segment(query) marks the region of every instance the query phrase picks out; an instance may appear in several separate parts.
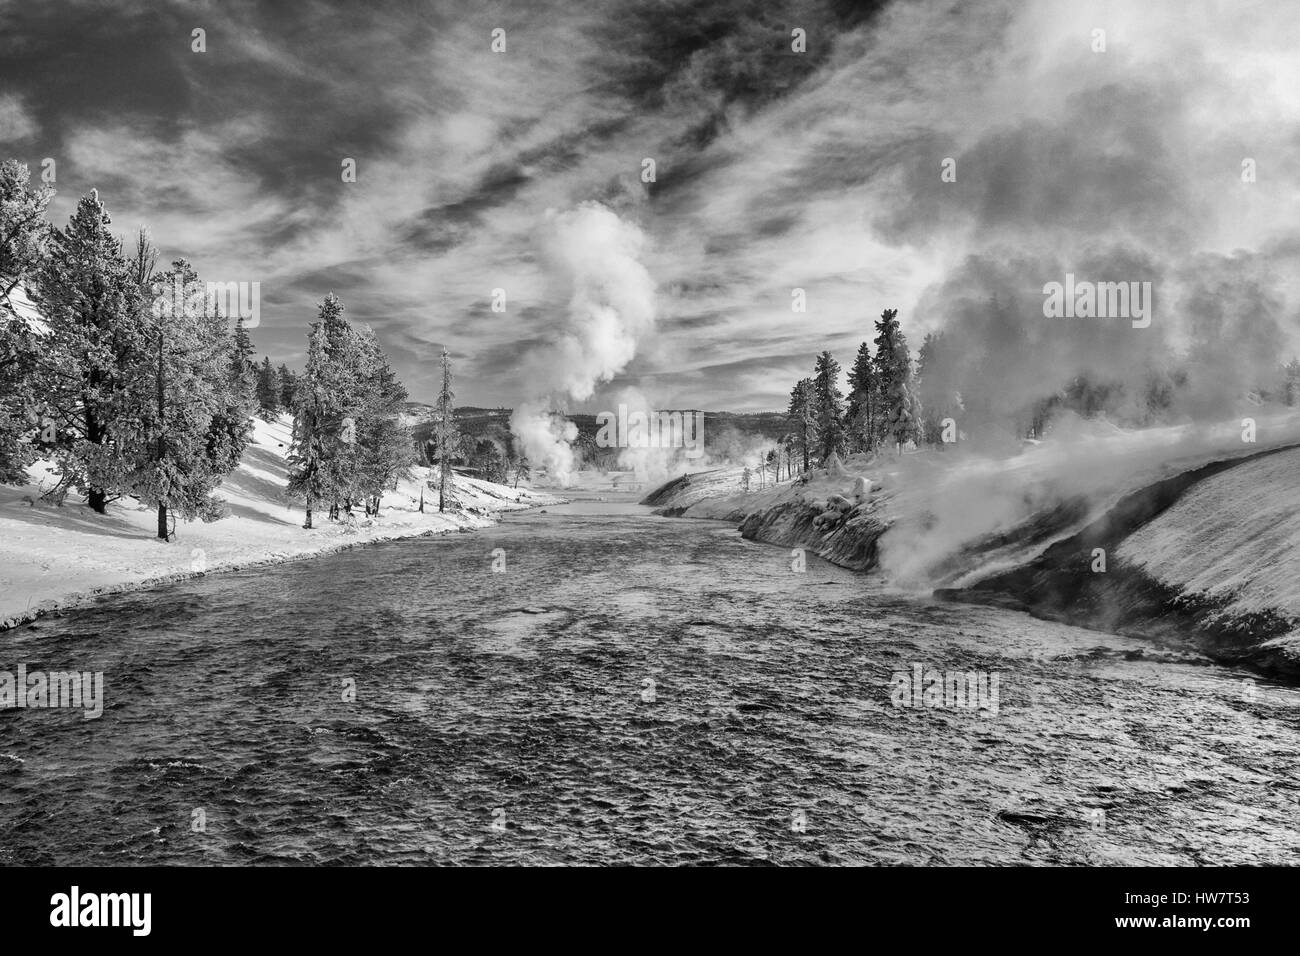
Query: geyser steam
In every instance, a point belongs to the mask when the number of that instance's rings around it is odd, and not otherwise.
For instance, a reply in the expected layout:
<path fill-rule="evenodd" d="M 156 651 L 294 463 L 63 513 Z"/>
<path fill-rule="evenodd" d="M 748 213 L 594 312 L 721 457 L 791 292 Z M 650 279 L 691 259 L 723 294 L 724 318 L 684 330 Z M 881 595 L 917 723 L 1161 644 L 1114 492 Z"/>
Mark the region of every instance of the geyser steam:
<path fill-rule="evenodd" d="M 575 465 L 571 444 L 577 429 L 570 423 L 557 422 L 548 412 L 553 404 L 590 399 L 598 385 L 607 382 L 624 369 L 635 355 L 639 338 L 654 327 L 654 282 L 639 260 L 645 241 L 641 230 L 599 203 L 587 202 L 567 212 L 551 215 L 544 250 L 546 261 L 572 290 L 564 320 L 547 336 L 547 344 L 528 358 L 527 380 L 538 399 L 521 404 L 512 415 L 511 426 L 531 461 L 546 465 L 553 480 L 567 485 Z"/>

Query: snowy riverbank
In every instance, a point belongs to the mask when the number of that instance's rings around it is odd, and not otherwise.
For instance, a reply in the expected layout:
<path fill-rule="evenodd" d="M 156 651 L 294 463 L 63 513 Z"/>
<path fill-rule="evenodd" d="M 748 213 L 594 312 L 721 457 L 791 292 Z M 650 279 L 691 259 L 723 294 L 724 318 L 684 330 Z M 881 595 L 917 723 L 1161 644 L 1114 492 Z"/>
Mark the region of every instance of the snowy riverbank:
<path fill-rule="evenodd" d="M 9 627 L 56 609 L 77 605 L 98 594 L 139 588 L 198 574 L 298 559 L 395 538 L 473 530 L 495 524 L 494 513 L 560 503 L 564 499 L 522 487 L 517 489 L 457 476 L 454 489 L 465 510 L 438 514 L 436 492 L 425 492 L 425 513 L 418 512 L 420 486 L 430 469 L 415 468 L 415 477 L 384 496 L 379 518 L 367 518 L 358 510 L 356 528 L 326 520 L 323 512 L 316 514 L 316 529 L 303 529 L 303 506 L 286 501 L 286 458 L 291 434 L 287 416 L 271 422 L 255 420 L 255 435 L 238 468 L 229 475 L 217 493 L 228 502 L 229 516 L 215 523 L 178 522 L 176 538 L 166 544 L 155 538 L 156 512 L 129 498 L 110 504 L 107 515 L 97 515 L 71 494 L 61 508 L 40 501 L 41 485 L 51 483 L 40 464 L 32 469 L 33 484 L 23 487 L 0 487 L 0 628 Z"/>
<path fill-rule="evenodd" d="M 1300 452 L 1300 423 L 1292 413 L 1260 418 L 1258 442 L 1242 443 L 1236 424 L 1212 428 L 1175 427 L 1128 432 L 1083 422 L 1073 434 L 997 458 L 977 458 L 952 451 L 850 459 L 834 474 L 817 469 L 806 479 L 739 494 L 740 470 L 703 473 L 663 486 L 646 499 L 667 515 L 734 521 L 747 539 L 800 548 L 847 568 L 881 573 L 895 585 L 935 591 L 944 598 L 1002 605 L 1077 625 L 1196 647 L 1218 660 L 1251 664 L 1265 670 L 1300 678 Z M 1105 550 L 1105 571 L 1094 569 L 1096 548 Z"/>

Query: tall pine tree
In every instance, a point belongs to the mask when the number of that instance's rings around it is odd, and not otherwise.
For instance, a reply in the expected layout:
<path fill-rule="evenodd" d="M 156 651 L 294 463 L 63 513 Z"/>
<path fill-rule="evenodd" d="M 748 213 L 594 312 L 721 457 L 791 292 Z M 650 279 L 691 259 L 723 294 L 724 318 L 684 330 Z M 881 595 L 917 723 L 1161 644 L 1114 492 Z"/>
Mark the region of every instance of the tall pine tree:
<path fill-rule="evenodd" d="M 816 445 L 818 456 L 823 464 L 829 461 L 831 456 L 843 452 L 845 439 L 843 397 L 838 384 L 841 371 L 840 367 L 829 351 L 824 351 L 817 357 L 813 379 L 812 412 L 816 427 Z"/>
<path fill-rule="evenodd" d="M 30 174 L 27 165 L 13 160 L 7 160 L 0 164 L 0 303 L 7 302 L 14 291 L 37 273 L 45 261 L 51 230 L 44 216 L 54 191 L 46 185 L 34 190 L 30 189 Z"/>
<path fill-rule="evenodd" d="M 402 422 L 401 409 L 408 396 L 407 390 L 397 378 L 371 330 L 365 327 L 356 334 L 361 362 L 361 391 L 356 409 L 356 492 L 364 500 L 366 514 L 378 514 L 383 492 L 399 478 L 409 476 L 415 455 L 413 438 L 409 427 Z"/>
<path fill-rule="evenodd" d="M 904 335 L 897 318 L 897 310 L 885 310 L 876 325 L 877 332 L 875 361 L 882 405 L 878 431 L 882 441 L 890 442 L 899 448 L 908 441 L 920 440 L 921 408 L 914 391 L 910 356 Z"/>
<path fill-rule="evenodd" d="M 139 442 L 135 465 L 125 478 L 126 487 L 145 504 L 157 508 L 157 537 L 164 540 L 170 536 L 169 517 L 212 521 L 224 516 L 223 502 L 214 495 L 216 488 L 239 461 L 247 441 L 251 408 L 229 375 L 235 343 L 225 320 L 204 296 L 204 286 L 187 260 L 175 260 L 170 271 L 152 277 L 148 287 L 156 291 L 145 319 L 152 350 L 137 381 Z M 145 274 L 152 259 L 142 235 L 135 261 L 137 278 Z"/>
<path fill-rule="evenodd" d="M 59 501 L 70 487 L 83 492 L 92 511 L 103 514 L 110 499 L 117 496 L 135 454 L 128 443 L 134 428 L 135 377 L 146 364 L 149 344 L 144 326 L 141 294 L 119 240 L 109 232 L 111 221 L 95 191 L 82 198 L 66 229 L 55 234 L 50 256 L 39 274 L 39 303 L 51 331 L 39 373 L 38 391 L 52 409 L 57 433 L 53 451 L 61 479 L 50 494 Z"/>
<path fill-rule="evenodd" d="M 231 385 L 237 394 L 252 406 L 256 407 L 256 391 L 257 367 L 252 358 L 255 351 L 241 317 L 236 317 L 233 338 L 233 347 L 230 364 L 230 375 Z"/>
<path fill-rule="evenodd" d="M 280 408 L 286 411 L 290 411 L 294 408 L 295 400 L 296 375 L 284 364 L 279 367 L 277 378 L 278 396 L 278 403 Z"/>
<path fill-rule="evenodd" d="M 848 377 L 850 389 L 845 418 L 846 443 L 849 451 L 871 453 L 876 444 L 875 416 L 879 400 L 879 391 L 874 364 L 869 343 L 863 341 L 860 345 Z"/>
<path fill-rule="evenodd" d="M 295 389 L 293 430 L 288 459 L 288 494 L 305 499 L 305 521 L 303 527 L 310 530 L 313 526 L 313 511 L 325 492 L 323 473 L 330 437 L 327 421 L 330 411 L 326 364 L 325 334 L 318 321 L 310 330 L 306 368 Z"/>
<path fill-rule="evenodd" d="M 791 445 L 796 452 L 802 455 L 804 473 L 810 468 L 810 459 L 816 434 L 815 421 L 813 415 L 813 383 L 811 379 L 806 378 L 800 380 L 792 390 L 787 414 L 791 425 Z"/>
<path fill-rule="evenodd" d="M 44 402 L 37 399 L 35 386 L 36 370 L 44 349 L 37 329 L 11 305 L 11 296 L 31 283 L 46 261 L 50 229 L 43 215 L 54 192 L 47 187 L 30 191 L 28 166 L 11 160 L 0 163 L 0 483 L 26 483 L 25 467 L 35 461 L 39 441 L 53 439 L 54 421 L 45 415 Z"/>
<path fill-rule="evenodd" d="M 259 411 L 264 418 L 270 419 L 278 413 L 280 406 L 280 394 L 278 378 L 269 358 L 264 356 L 263 362 L 258 370 L 255 389 L 255 395 Z"/>
<path fill-rule="evenodd" d="M 290 454 L 289 490 L 291 495 L 304 497 L 306 501 L 306 528 L 311 528 L 313 510 L 319 501 L 329 502 L 331 518 L 336 516 L 340 499 L 346 504 L 354 486 L 356 426 L 353 405 L 360 389 L 357 369 L 355 336 L 343 315 L 343 305 L 331 291 L 320 304 L 317 321 L 310 327 L 307 366 L 295 389 L 294 428 Z"/>

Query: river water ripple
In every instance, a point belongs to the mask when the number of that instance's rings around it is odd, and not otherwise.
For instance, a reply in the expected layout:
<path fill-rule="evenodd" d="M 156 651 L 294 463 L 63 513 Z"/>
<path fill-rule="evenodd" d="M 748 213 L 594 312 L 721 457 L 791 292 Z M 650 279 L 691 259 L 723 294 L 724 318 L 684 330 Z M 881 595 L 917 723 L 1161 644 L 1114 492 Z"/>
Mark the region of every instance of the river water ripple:
<path fill-rule="evenodd" d="M 392 542 L 303 562 L 205 578 L 120 596 L 1 635 L 0 669 L 104 671 L 107 707 L 97 721 L 68 710 L 0 710 L 0 864 L 1211 864 L 1300 862 L 1300 692 L 1200 658 L 995 609 L 945 604 L 891 590 L 810 557 L 806 573 L 793 573 L 790 551 L 745 541 L 725 524 L 657 518 L 635 505 L 583 503 L 510 517 L 488 532 Z M 998 675 L 998 713 L 893 706 L 889 680 L 914 665 Z"/>

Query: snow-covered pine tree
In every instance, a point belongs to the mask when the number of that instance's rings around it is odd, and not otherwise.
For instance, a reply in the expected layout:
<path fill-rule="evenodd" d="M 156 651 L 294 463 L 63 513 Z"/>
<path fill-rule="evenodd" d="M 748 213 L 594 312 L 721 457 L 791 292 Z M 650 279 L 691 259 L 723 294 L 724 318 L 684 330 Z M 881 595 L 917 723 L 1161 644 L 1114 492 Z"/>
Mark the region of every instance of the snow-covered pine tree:
<path fill-rule="evenodd" d="M 278 413 L 280 406 L 279 384 L 275 369 L 271 364 L 269 357 L 265 356 L 258 370 L 255 391 L 259 411 L 264 418 L 270 419 Z"/>
<path fill-rule="evenodd" d="M 43 435 L 49 438 L 52 428 L 42 416 L 43 403 L 37 401 L 33 386 L 39 355 L 39 337 L 25 319 L 21 318 L 0 300 L 0 484 L 24 484 L 27 479 L 25 468 L 38 457 L 38 443 Z"/>
<path fill-rule="evenodd" d="M 223 502 L 213 496 L 217 487 L 238 462 L 247 441 L 249 406 L 230 377 L 234 340 L 223 317 L 204 298 L 204 286 L 187 260 L 175 260 L 170 271 L 153 276 L 146 287 L 156 292 L 145 315 L 148 336 L 154 346 L 145 362 L 144 374 L 137 376 L 139 441 L 136 463 L 125 479 L 126 487 L 145 504 L 158 509 L 158 538 L 169 538 L 169 516 L 210 521 L 224 516 Z M 135 262 L 135 276 L 147 275 L 149 256 L 140 251 L 146 240 L 142 236 Z"/>
<path fill-rule="evenodd" d="M 441 357 L 441 367 L 442 377 L 441 386 L 435 406 L 435 417 L 433 434 L 436 444 L 436 452 L 439 464 L 439 513 L 444 512 L 447 499 L 447 483 L 450 472 L 451 458 L 458 453 L 460 442 L 460 434 L 455 420 L 454 395 L 451 385 L 451 376 L 449 356 L 444 346 Z"/>
<path fill-rule="evenodd" d="M 822 464 L 829 461 L 832 456 L 843 451 L 845 439 L 843 397 L 838 385 L 841 368 L 829 351 L 823 351 L 816 360 L 812 396 L 812 413 L 816 428 L 816 448 Z"/>
<path fill-rule="evenodd" d="M 30 284 L 45 262 L 50 232 L 44 213 L 54 192 L 46 186 L 30 191 L 28 166 L 10 159 L 0 164 L 0 483 L 23 484 L 26 480 L 25 468 L 35 460 L 41 435 L 49 436 L 51 428 L 43 417 L 43 402 L 38 402 L 34 386 L 38 360 L 43 350 L 37 331 L 10 306 L 10 296 L 21 287 Z"/>
<path fill-rule="evenodd" d="M 882 440 L 892 442 L 899 448 L 909 440 L 919 440 L 920 436 L 922 410 L 914 391 L 910 354 L 897 317 L 897 310 L 883 310 L 881 319 L 876 322 L 877 336 L 875 340 L 876 352 L 875 359 L 883 413 L 879 417 L 878 432 Z"/>
<path fill-rule="evenodd" d="M 37 392 L 50 407 L 57 431 L 53 452 L 61 480 L 49 494 L 59 501 L 70 487 L 83 492 L 92 510 L 103 515 L 109 500 L 121 492 L 124 476 L 138 451 L 127 446 L 130 436 L 139 432 L 133 420 L 138 393 L 134 379 L 147 360 L 148 341 L 142 318 L 141 295 L 119 241 L 110 232 L 111 219 L 94 191 L 81 199 L 66 229 L 55 233 L 49 256 L 39 274 L 37 300 L 50 329 L 37 375 Z"/>
<path fill-rule="evenodd" d="M 310 328 L 307 367 L 295 386 L 295 426 L 290 458 L 290 493 L 307 498 L 307 520 L 304 527 L 311 527 L 311 513 L 317 501 L 329 501 L 330 518 L 337 517 L 340 505 L 346 510 L 362 497 L 360 455 L 357 440 L 369 399 L 368 368 L 372 360 L 364 339 L 344 319 L 342 302 L 331 291 L 320 304 L 317 321 Z"/>
<path fill-rule="evenodd" d="M 46 184 L 35 190 L 30 189 L 30 174 L 27 165 L 11 159 L 0 163 L 0 303 L 7 302 L 14 291 L 37 273 L 45 262 L 51 230 L 44 214 L 55 192 Z"/>
<path fill-rule="evenodd" d="M 408 477 L 416 456 L 410 428 L 401 421 L 401 409 L 409 394 L 393 371 L 372 330 L 367 327 L 357 332 L 358 354 L 362 389 L 356 404 L 357 491 L 364 500 L 367 514 L 378 514 L 383 493 L 399 478 Z"/>
<path fill-rule="evenodd" d="M 850 452 L 873 452 L 876 444 L 875 419 L 879 402 L 879 392 L 874 363 L 869 343 L 863 341 L 860 345 L 848 377 L 850 390 L 848 398 L 845 419 L 846 445 Z"/>
<path fill-rule="evenodd" d="M 286 411 L 292 411 L 294 405 L 296 376 L 285 364 L 280 365 L 277 376 L 278 400 L 279 407 Z"/>
<path fill-rule="evenodd" d="M 813 383 L 810 378 L 800 379 L 792 390 L 790 402 L 787 413 L 792 427 L 792 449 L 802 455 L 804 472 L 808 471 L 815 434 L 815 422 L 813 416 Z"/>
<path fill-rule="evenodd" d="M 256 393 L 257 367 L 252 358 L 255 351 L 248 333 L 244 326 L 242 317 L 236 317 L 233 335 L 233 345 L 229 373 L 232 387 L 238 395 L 248 400 L 251 405 L 256 406 Z"/>
<path fill-rule="evenodd" d="M 327 422 L 330 415 L 329 388 L 325 339 L 325 331 L 318 321 L 311 326 L 306 367 L 295 388 L 294 417 L 291 445 L 288 457 L 288 492 L 290 496 L 305 498 L 305 528 L 312 529 L 313 509 L 325 492 L 323 477 L 329 433 Z"/>

